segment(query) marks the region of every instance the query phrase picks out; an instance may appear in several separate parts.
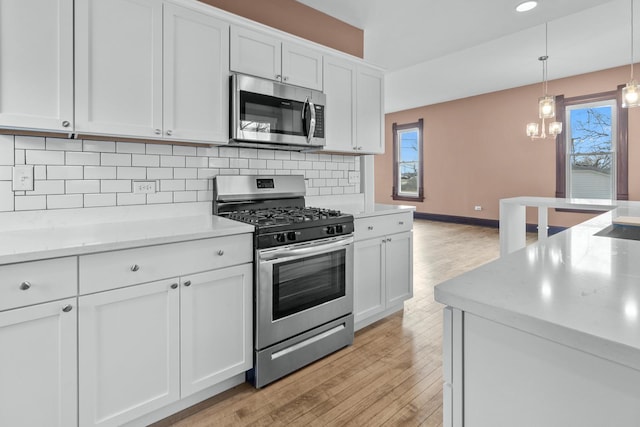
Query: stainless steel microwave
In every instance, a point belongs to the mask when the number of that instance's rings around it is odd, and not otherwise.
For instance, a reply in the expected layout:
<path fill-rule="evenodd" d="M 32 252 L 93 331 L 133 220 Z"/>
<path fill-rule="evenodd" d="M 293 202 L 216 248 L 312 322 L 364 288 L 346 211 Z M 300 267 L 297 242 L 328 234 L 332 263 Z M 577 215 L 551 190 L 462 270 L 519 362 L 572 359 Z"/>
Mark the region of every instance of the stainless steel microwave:
<path fill-rule="evenodd" d="M 232 74 L 231 80 L 230 142 L 259 147 L 300 149 L 325 146 L 325 96 L 322 92 L 241 74 Z"/>

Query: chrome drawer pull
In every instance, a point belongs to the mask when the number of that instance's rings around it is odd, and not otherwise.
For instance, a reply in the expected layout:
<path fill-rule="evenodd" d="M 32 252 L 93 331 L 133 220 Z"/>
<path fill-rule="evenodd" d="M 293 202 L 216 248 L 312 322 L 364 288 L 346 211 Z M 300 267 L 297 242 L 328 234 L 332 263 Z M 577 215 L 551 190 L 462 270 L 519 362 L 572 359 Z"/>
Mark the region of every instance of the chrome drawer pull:
<path fill-rule="evenodd" d="M 367 228 L 368 230 L 372 230 L 375 228 L 372 226 L 368 226 Z"/>
<path fill-rule="evenodd" d="M 185 282 L 184 281 L 184 286 L 188 287 L 189 286 L 193 283 L 189 280 Z"/>
<path fill-rule="evenodd" d="M 399 221 L 399 225 L 404 225 L 404 221 Z"/>
<path fill-rule="evenodd" d="M 176 283 L 174 283 L 170 285 L 171 289 L 176 289 L 178 288 L 178 284 Z"/>
<path fill-rule="evenodd" d="M 27 281 L 23 281 L 20 286 L 20 290 L 26 291 L 27 290 L 31 288 L 31 283 Z"/>
<path fill-rule="evenodd" d="M 132 267 L 131 265 L 131 270 L 132 272 L 136 272 L 140 269 L 139 265 L 135 264 Z"/>
<path fill-rule="evenodd" d="M 220 256 L 224 255 L 224 250 L 220 249 L 222 250 L 218 250 L 217 254 Z"/>
<path fill-rule="evenodd" d="M 62 309 L 62 311 L 66 313 L 66 312 L 70 312 L 72 309 L 72 305 L 66 304 L 68 305 L 65 305 Z"/>

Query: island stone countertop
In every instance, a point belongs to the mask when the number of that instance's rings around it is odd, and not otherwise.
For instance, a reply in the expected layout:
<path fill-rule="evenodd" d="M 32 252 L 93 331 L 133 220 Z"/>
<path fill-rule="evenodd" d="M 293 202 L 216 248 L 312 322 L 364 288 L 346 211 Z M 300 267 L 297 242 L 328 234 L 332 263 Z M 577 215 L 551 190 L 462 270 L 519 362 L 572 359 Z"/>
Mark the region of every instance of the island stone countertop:
<path fill-rule="evenodd" d="M 600 236 L 595 234 L 611 225 L 615 218 L 625 216 L 640 217 L 640 202 L 622 202 L 616 208 L 540 242 L 532 244 L 436 286 L 435 298 L 438 302 L 615 362 L 640 370 L 640 241 Z"/>

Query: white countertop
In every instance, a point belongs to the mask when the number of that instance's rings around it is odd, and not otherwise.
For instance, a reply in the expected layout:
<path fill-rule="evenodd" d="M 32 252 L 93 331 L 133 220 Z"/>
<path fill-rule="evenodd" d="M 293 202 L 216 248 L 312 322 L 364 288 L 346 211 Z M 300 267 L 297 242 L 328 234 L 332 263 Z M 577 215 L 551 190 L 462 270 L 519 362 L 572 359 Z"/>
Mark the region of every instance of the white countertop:
<path fill-rule="evenodd" d="M 0 265 L 11 263 L 113 250 L 199 239 L 254 232 L 253 226 L 230 220 L 209 214 L 166 218 L 71 225 L 0 231 Z"/>
<path fill-rule="evenodd" d="M 356 218 L 363 218 L 375 216 L 395 214 L 405 211 L 415 211 L 416 209 L 414 206 L 402 205 L 374 204 L 373 208 L 369 209 L 364 208 L 356 209 L 352 210 L 344 209 L 344 211 L 350 213 Z"/>
<path fill-rule="evenodd" d="M 439 302 L 486 318 L 599 356 L 640 370 L 640 241 L 594 236 L 595 233 L 611 225 L 613 219 L 619 216 L 640 216 L 640 202 L 623 202 L 615 209 L 553 236 L 543 242 L 535 243 L 436 286 L 435 299 Z"/>

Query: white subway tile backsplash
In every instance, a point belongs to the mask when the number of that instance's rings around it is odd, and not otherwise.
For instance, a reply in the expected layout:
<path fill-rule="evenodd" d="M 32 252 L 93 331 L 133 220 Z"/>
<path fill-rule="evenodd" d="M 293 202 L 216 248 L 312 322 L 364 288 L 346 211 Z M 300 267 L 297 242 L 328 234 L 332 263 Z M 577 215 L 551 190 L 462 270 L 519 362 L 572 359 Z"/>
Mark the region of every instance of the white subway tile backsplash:
<path fill-rule="evenodd" d="M 119 153 L 101 153 L 101 165 L 106 166 L 131 166 L 131 158 L 132 160 L 131 154 Z"/>
<path fill-rule="evenodd" d="M 99 193 L 97 194 L 84 194 L 84 207 L 99 207 L 116 206 L 117 202 L 116 193 L 107 193 L 105 194 Z"/>
<path fill-rule="evenodd" d="M 186 163 L 185 158 L 184 156 L 164 155 L 160 156 L 160 166 L 163 167 L 185 167 Z"/>
<path fill-rule="evenodd" d="M 173 179 L 169 179 L 171 180 L 160 180 L 160 191 L 184 191 L 185 189 L 185 180 Z"/>
<path fill-rule="evenodd" d="M 65 165 L 65 152 L 61 151 L 30 150 L 26 150 L 26 164 L 53 165 Z"/>
<path fill-rule="evenodd" d="M 78 208 L 83 207 L 83 194 L 68 194 L 66 195 L 50 195 L 46 196 L 47 200 L 47 209 L 55 209 Z"/>
<path fill-rule="evenodd" d="M 82 151 L 82 140 L 76 140 L 60 138 L 51 138 L 47 137 L 45 140 L 45 146 L 46 150 L 71 151 Z"/>
<path fill-rule="evenodd" d="M 143 167 L 117 167 L 117 179 L 121 180 L 124 179 L 147 179 L 147 169 Z"/>
<path fill-rule="evenodd" d="M 16 149 L 30 149 L 45 150 L 45 137 L 38 137 L 22 136 L 16 135 L 14 140 Z"/>
<path fill-rule="evenodd" d="M 174 192 L 173 195 L 174 203 L 189 202 L 193 202 L 197 201 L 197 192 L 195 191 L 180 191 L 178 192 Z"/>
<path fill-rule="evenodd" d="M 15 149 L 14 144 L 14 135 L 0 135 L 0 165 L 14 166 Z"/>
<path fill-rule="evenodd" d="M 103 193 L 119 193 L 132 192 L 132 180 L 101 180 L 100 183 L 101 187 L 100 192 Z"/>
<path fill-rule="evenodd" d="M 34 180 L 34 190 L 25 192 L 28 195 L 36 195 L 59 194 L 65 194 L 65 180 Z"/>
<path fill-rule="evenodd" d="M 116 153 L 126 153 L 145 154 L 145 145 L 140 143 L 124 142 L 116 142 Z"/>
<path fill-rule="evenodd" d="M 113 166 L 88 166 L 84 168 L 84 179 L 116 179 L 116 174 L 117 168 Z"/>
<path fill-rule="evenodd" d="M 184 146 L 174 145 L 173 148 L 173 155 L 190 156 L 196 156 L 197 152 L 196 147 L 188 146 Z"/>
<path fill-rule="evenodd" d="M 92 152 L 66 152 L 65 161 L 66 165 L 100 165 L 100 154 Z"/>
<path fill-rule="evenodd" d="M 100 193 L 100 180 L 66 180 L 66 194 L 85 193 Z"/>
<path fill-rule="evenodd" d="M 83 151 L 100 152 L 109 153 L 115 153 L 115 142 L 111 141 L 105 141 L 83 140 Z"/>
<path fill-rule="evenodd" d="M 43 210 L 47 209 L 47 196 L 43 195 L 38 195 L 36 196 L 25 196 L 15 197 L 15 211 L 34 210 Z"/>
<path fill-rule="evenodd" d="M 359 192 L 360 185 L 348 183 L 347 171 L 360 171 L 359 157 L 317 153 L 307 153 L 223 146 L 219 147 L 196 147 L 179 145 L 88 140 L 0 135 L 0 211 L 57 209 L 75 207 L 89 207 L 140 204 L 175 203 L 212 200 L 212 178 L 219 175 L 256 174 L 283 175 L 300 174 L 306 177 L 307 195 L 350 194 Z M 34 191 L 11 192 L 12 165 L 25 163 L 34 165 Z M 137 179 L 157 180 L 157 192 L 149 194 L 133 194 L 132 181 Z"/>
<path fill-rule="evenodd" d="M 0 181 L 0 212 L 13 211 L 14 209 L 14 194 L 12 190 L 12 181 Z"/>
<path fill-rule="evenodd" d="M 146 204 L 146 194 L 122 193 L 117 193 L 117 206 L 132 205 L 139 205 Z"/>

